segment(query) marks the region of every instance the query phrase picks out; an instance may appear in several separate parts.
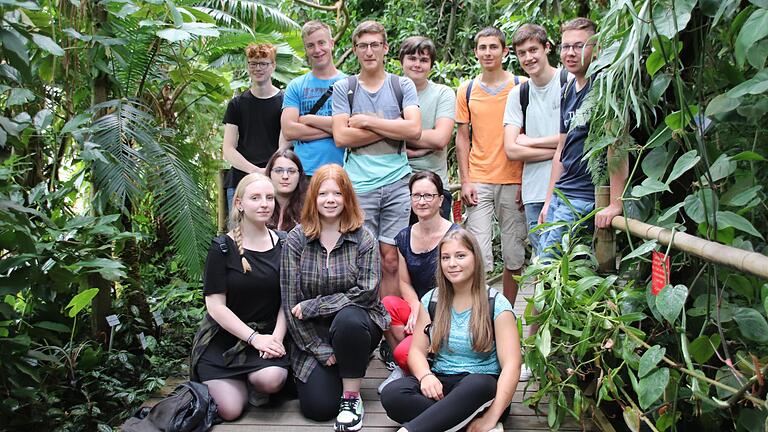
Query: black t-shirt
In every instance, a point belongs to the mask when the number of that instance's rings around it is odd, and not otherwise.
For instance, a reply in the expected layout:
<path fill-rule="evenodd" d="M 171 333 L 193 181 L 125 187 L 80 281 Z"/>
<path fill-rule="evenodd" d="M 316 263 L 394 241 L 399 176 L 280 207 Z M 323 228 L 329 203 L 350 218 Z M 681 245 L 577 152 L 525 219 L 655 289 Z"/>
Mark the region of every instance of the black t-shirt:
<path fill-rule="evenodd" d="M 555 186 L 562 191 L 567 198 L 573 198 L 590 201 L 594 201 L 594 188 L 586 159 L 582 161 L 584 150 L 584 145 L 589 133 L 589 125 L 588 118 L 584 121 L 580 119 L 575 120 L 584 123 L 570 127 L 575 113 L 581 106 L 592 88 L 591 78 L 581 90 L 576 91 L 576 84 L 575 80 L 565 87 L 561 107 L 560 134 L 567 134 L 560 160 L 563 166 L 563 171 Z"/>
<path fill-rule="evenodd" d="M 238 140 L 236 149 L 246 160 L 259 167 L 264 168 L 269 159 L 279 146 L 280 120 L 284 92 L 280 90 L 276 95 L 266 99 L 257 98 L 248 90 L 230 100 L 222 123 L 236 125 L 238 129 Z M 236 187 L 238 182 L 247 174 L 233 167 L 230 171 L 225 181 L 225 187 Z"/>
<path fill-rule="evenodd" d="M 226 235 L 227 253 L 223 253 L 219 245 L 215 241 L 209 250 L 204 273 L 204 281 L 203 294 L 208 295 L 222 293 L 226 294 L 226 304 L 243 322 L 274 323 L 281 304 L 280 275 L 281 244 L 278 240 L 272 249 L 261 252 L 245 250 L 244 255 L 251 267 L 251 271 L 243 273 L 242 266 L 236 243 Z"/>

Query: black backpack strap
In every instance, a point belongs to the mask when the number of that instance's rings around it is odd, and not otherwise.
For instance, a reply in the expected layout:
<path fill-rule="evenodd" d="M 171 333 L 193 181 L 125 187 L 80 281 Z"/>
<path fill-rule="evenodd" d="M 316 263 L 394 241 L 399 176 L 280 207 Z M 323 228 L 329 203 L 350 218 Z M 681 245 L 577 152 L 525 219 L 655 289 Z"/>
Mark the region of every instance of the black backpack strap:
<path fill-rule="evenodd" d="M 560 71 L 560 83 L 561 89 L 568 81 L 568 73 L 567 69 L 563 68 Z"/>
<path fill-rule="evenodd" d="M 347 97 L 348 99 L 350 117 L 353 112 L 353 105 L 354 97 L 356 90 L 358 80 L 356 75 L 351 75 L 346 78 L 348 87 Z"/>
<path fill-rule="evenodd" d="M 400 80 L 400 76 L 393 74 L 389 74 L 390 83 L 395 95 L 398 105 L 400 112 L 400 117 L 403 118 L 403 95 L 402 86 Z M 401 154 L 405 146 L 405 141 L 400 141 L 398 149 L 398 155 Z"/>
<path fill-rule="evenodd" d="M 489 307 L 490 316 L 492 329 L 495 336 L 495 321 L 494 317 L 495 305 L 496 298 L 500 292 L 494 289 L 492 290 L 493 294 L 488 297 Z"/>
<path fill-rule="evenodd" d="M 323 106 L 328 99 L 332 96 L 333 90 L 333 85 L 331 85 L 316 102 L 312 107 L 308 113 L 313 115 L 317 113 Z M 351 109 L 351 101 L 350 103 L 350 111 Z"/>
<path fill-rule="evenodd" d="M 228 237 L 226 234 L 219 236 L 213 238 L 213 242 L 218 245 L 219 248 L 222 253 L 222 254 L 226 255 L 228 252 L 229 248 L 227 242 L 227 237 Z"/>
<path fill-rule="evenodd" d="M 530 87 L 529 81 L 525 81 L 520 87 L 520 103 L 522 111 L 522 130 L 526 130 L 527 123 L 526 122 L 526 113 L 528 105 L 529 105 Z"/>
<path fill-rule="evenodd" d="M 471 112 L 470 107 L 470 99 L 473 86 L 474 82 L 474 78 L 470 79 L 470 80 L 466 90 L 466 101 L 468 116 L 469 140 L 470 148 L 472 145 L 472 137 L 473 133 L 472 128 Z"/>
<path fill-rule="evenodd" d="M 519 85 L 520 84 L 520 80 L 519 76 L 515 75 L 514 74 L 513 79 L 515 85 Z"/>

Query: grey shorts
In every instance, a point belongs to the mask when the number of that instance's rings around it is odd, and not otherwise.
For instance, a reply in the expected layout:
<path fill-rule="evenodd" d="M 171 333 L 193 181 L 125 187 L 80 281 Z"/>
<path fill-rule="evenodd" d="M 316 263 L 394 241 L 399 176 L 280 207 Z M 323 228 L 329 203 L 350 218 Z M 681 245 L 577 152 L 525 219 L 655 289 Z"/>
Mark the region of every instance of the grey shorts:
<path fill-rule="evenodd" d="M 379 242 L 394 245 L 396 236 L 400 231 L 408 226 L 411 207 L 410 194 L 408 186 L 409 176 L 404 177 L 390 184 L 365 193 L 357 194 L 360 205 L 365 215 L 365 224 L 371 231 Z"/>
<path fill-rule="evenodd" d="M 487 272 L 493 269 L 492 240 L 494 219 L 498 220 L 501 236 L 502 257 L 505 268 L 512 270 L 520 269 L 524 265 L 525 253 L 525 242 L 528 232 L 524 213 L 520 209 L 515 199 L 520 186 L 519 184 L 492 184 L 476 183 L 478 202 L 476 206 L 467 207 L 466 229 L 475 235 L 482 250 Z"/>

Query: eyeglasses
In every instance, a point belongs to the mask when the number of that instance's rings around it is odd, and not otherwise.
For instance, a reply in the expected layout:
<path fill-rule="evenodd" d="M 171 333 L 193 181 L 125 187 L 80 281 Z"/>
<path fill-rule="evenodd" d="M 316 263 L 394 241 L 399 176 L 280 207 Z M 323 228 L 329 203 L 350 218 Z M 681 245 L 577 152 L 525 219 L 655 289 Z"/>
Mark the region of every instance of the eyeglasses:
<path fill-rule="evenodd" d="M 578 43 L 574 44 L 562 44 L 558 47 L 561 53 L 566 53 L 573 49 L 574 53 L 578 53 L 577 54 L 582 52 L 585 46 L 593 46 L 596 44 L 594 43 Z"/>
<path fill-rule="evenodd" d="M 249 61 L 247 66 L 258 69 L 263 69 L 268 67 L 272 65 L 274 63 L 272 62 L 263 61 L 251 62 Z"/>
<path fill-rule="evenodd" d="M 288 175 L 292 176 L 298 174 L 299 172 L 297 169 L 293 168 L 287 168 L 277 167 L 272 169 L 272 173 L 275 173 L 281 176 L 287 173 Z"/>
<path fill-rule="evenodd" d="M 385 44 L 381 42 L 372 42 L 370 43 L 357 43 L 355 44 L 355 48 L 361 51 L 365 51 L 370 47 L 373 51 L 380 49 Z"/>
<path fill-rule="evenodd" d="M 420 201 L 421 199 L 425 199 L 423 200 L 428 203 L 433 201 L 440 194 L 423 193 L 425 194 L 416 193 L 414 193 L 410 195 L 412 201 L 416 203 Z"/>

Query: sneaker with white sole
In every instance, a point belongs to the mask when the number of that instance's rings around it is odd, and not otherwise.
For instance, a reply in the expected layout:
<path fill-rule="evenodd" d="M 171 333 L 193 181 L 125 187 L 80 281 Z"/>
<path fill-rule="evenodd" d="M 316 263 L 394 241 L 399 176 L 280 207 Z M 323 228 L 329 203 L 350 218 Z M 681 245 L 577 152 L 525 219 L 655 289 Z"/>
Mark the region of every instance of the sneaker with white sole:
<path fill-rule="evenodd" d="M 364 413 L 362 398 L 341 398 L 340 409 L 335 422 L 334 429 L 336 432 L 357 431 L 362 429 Z"/>
<path fill-rule="evenodd" d="M 398 366 L 395 367 L 387 378 L 379 385 L 377 390 L 379 395 L 387 385 L 396 380 L 404 377 L 405 375 L 404 371 Z"/>
<path fill-rule="evenodd" d="M 529 380 L 532 376 L 532 371 L 524 362 L 521 367 L 521 370 L 519 380 L 521 382 L 525 382 Z"/>

